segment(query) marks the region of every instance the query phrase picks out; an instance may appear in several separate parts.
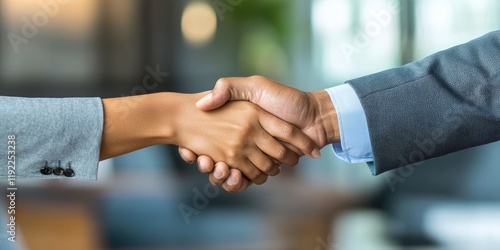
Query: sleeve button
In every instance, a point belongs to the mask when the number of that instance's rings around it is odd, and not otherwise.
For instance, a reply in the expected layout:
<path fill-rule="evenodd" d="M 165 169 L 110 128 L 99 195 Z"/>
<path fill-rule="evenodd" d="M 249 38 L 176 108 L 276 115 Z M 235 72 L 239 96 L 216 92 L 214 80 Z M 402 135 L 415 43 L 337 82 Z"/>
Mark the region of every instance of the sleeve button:
<path fill-rule="evenodd" d="M 64 175 L 67 177 L 71 177 L 75 176 L 75 173 L 73 169 L 67 168 L 69 169 L 65 169 L 64 171 Z"/>
<path fill-rule="evenodd" d="M 58 176 L 62 174 L 63 174 L 64 170 L 63 168 L 59 167 L 58 167 L 53 170 L 53 174 Z"/>
<path fill-rule="evenodd" d="M 52 172 L 52 168 L 45 166 L 44 167 L 40 169 L 40 173 L 44 175 L 48 175 L 52 174 L 53 170 Z"/>
<path fill-rule="evenodd" d="M 45 160 L 45 165 L 40 169 L 40 173 L 43 175 L 49 175 L 53 173 L 51 172 L 53 172 L 51 167 L 48 166 L 48 162 L 46 161 Z"/>

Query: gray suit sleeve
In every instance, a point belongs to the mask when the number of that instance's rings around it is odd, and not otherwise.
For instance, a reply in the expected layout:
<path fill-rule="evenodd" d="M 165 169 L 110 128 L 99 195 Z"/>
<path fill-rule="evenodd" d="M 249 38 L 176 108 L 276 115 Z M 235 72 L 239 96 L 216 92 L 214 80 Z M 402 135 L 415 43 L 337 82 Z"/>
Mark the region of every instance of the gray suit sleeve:
<path fill-rule="evenodd" d="M 406 165 L 416 165 L 425 160 L 469 148 L 500 140 L 500 31 L 496 31 L 469 42 L 432 55 L 422 60 L 397 68 L 349 81 L 359 97 L 366 115 L 373 152 L 374 161 L 369 164 L 373 174 L 377 174 Z"/>
<path fill-rule="evenodd" d="M 21 178 L 56 179 L 54 178 L 96 180 L 103 124 L 103 113 L 102 102 L 100 98 L 36 98 L 0 97 L 0 149 L 0 156 L 1 168 L 0 174 L 1 178 L 13 178 L 12 172 L 7 172 L 15 167 L 15 178 Z M 59 162 L 62 169 L 71 169 L 75 177 L 68 177 L 63 174 L 58 175 L 53 171 L 43 173 L 42 168 L 46 165 L 51 169 L 59 168 Z"/>

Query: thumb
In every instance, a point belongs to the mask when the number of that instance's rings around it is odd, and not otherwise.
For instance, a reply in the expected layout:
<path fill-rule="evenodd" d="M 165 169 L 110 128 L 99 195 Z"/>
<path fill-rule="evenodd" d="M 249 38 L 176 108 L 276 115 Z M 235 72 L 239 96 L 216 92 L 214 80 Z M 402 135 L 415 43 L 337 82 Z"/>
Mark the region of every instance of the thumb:
<path fill-rule="evenodd" d="M 217 82 L 212 92 L 207 95 L 201 99 L 196 103 L 198 109 L 206 111 L 215 109 L 220 107 L 229 101 L 234 100 L 249 100 L 247 92 L 249 91 L 247 84 L 237 83 L 241 81 L 241 78 L 220 78 Z"/>

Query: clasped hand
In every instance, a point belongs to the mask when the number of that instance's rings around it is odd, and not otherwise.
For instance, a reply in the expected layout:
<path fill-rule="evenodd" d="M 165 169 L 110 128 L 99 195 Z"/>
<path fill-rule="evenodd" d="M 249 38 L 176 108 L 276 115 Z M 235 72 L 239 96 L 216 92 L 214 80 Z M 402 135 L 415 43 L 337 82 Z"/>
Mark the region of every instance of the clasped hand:
<path fill-rule="evenodd" d="M 192 96 L 198 100 L 196 107 L 200 109 L 195 111 L 194 105 L 185 108 L 191 112 L 197 113 L 197 122 L 181 125 L 192 128 L 183 131 L 201 130 L 206 136 L 198 136 L 192 134 L 191 139 L 184 141 L 180 144 L 179 153 L 186 162 L 193 162 L 197 159 L 199 172 L 209 174 L 209 181 L 215 185 L 221 185 L 229 192 L 241 192 L 253 183 L 260 184 L 264 183 L 268 176 L 277 175 L 280 171 L 279 165 L 283 164 L 291 166 L 297 165 L 299 156 L 306 155 L 316 158 L 320 156 L 319 149 L 326 145 L 339 140 L 338 130 L 335 126 L 336 122 L 335 110 L 326 91 L 306 93 L 259 76 L 244 78 L 224 78 L 219 80 L 211 93 L 204 93 L 204 99 L 199 95 Z M 180 122 L 187 121 L 180 118 Z"/>
<path fill-rule="evenodd" d="M 310 154 L 316 146 L 315 142 L 296 127 L 270 114 L 252 103 L 241 101 L 231 102 L 218 109 L 210 111 L 201 111 L 196 108 L 195 102 L 208 93 L 200 93 L 202 94 L 186 95 L 186 101 L 193 105 L 183 105 L 178 109 L 177 130 L 174 136 L 177 145 L 188 148 L 197 155 L 207 155 L 215 162 L 223 162 L 234 168 L 239 170 L 254 183 L 261 184 L 265 182 L 268 176 L 277 175 L 280 171 L 279 164 L 293 166 L 297 164 L 300 153 Z"/>

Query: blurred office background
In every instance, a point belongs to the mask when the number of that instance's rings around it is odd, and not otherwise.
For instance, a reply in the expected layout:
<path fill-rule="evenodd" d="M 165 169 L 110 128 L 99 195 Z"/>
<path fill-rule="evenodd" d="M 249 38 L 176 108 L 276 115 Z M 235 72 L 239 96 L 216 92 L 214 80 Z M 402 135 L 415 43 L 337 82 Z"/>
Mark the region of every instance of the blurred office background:
<path fill-rule="evenodd" d="M 164 91 L 197 92 L 210 89 L 221 76 L 263 75 L 303 90 L 317 90 L 341 84 L 350 79 L 404 64 L 438 51 L 470 40 L 500 27 L 500 2 L 494 0 L 176 0 L 0 0 L 0 91 L 2 95 L 58 97 L 69 96 L 124 96 Z M 500 243 L 500 183 L 500 144 L 494 143 L 429 161 L 415 168 L 408 168 L 373 177 L 365 164 L 349 165 L 337 159 L 329 146 L 323 149 L 321 160 L 303 158 L 297 167 L 283 170 L 281 175 L 269 179 L 265 185 L 252 187 L 244 193 L 230 194 L 209 184 L 208 178 L 181 161 L 174 146 L 156 146 L 102 162 L 98 182 L 70 181 L 22 181 L 19 185 L 17 209 L 18 234 L 24 249 L 204 249 L 349 250 L 432 249 L 499 249 Z M 8 237 L 2 229 L 0 243 Z"/>

